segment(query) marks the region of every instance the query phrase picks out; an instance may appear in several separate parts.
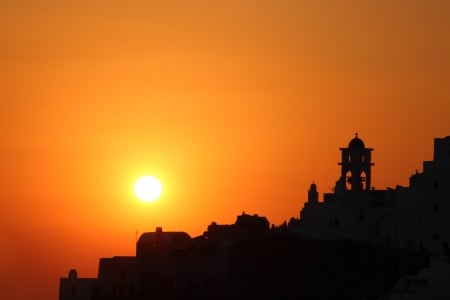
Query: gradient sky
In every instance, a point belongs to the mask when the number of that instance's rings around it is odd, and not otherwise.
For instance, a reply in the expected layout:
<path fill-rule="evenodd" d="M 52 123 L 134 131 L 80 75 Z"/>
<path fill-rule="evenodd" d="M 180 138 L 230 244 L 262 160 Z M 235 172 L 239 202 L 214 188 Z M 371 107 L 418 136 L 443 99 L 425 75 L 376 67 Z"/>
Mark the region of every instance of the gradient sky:
<path fill-rule="evenodd" d="M 157 225 L 166 230 L 186 231 L 193 236 L 201 234 L 211 222 L 232 223 L 242 211 L 266 216 L 275 226 L 298 215 L 312 181 L 316 181 L 320 193 L 330 192 L 339 176 L 340 147 L 345 147 L 357 131 L 368 147 L 374 147 L 373 185 L 379 189 L 408 184 L 409 175 L 422 168 L 422 161 L 432 159 L 433 138 L 450 135 L 450 1 L 382 0 L 378 1 L 340 0 L 306 1 L 242 0 L 212 1 L 112 1 L 33 1 L 0 1 L 0 199 L 0 299 L 57 299 L 59 280 L 75 267 L 81 277 L 96 276 L 99 257 L 134 254 L 136 232 L 153 231 Z M 161 179 L 165 193 L 156 203 L 140 203 L 133 194 L 133 184 L 141 175 L 153 175 Z"/>

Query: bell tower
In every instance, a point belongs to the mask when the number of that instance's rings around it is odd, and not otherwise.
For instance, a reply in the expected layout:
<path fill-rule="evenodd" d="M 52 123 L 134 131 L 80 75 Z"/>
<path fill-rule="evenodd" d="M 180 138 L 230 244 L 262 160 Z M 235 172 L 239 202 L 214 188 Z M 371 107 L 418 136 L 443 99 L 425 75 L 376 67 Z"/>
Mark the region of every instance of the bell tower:
<path fill-rule="evenodd" d="M 374 148 L 366 148 L 364 142 L 358 137 L 358 133 L 356 133 L 354 138 L 349 143 L 348 148 L 339 148 L 342 156 L 340 164 L 341 166 L 341 182 L 345 182 L 345 189 L 351 193 L 351 195 L 356 196 L 360 195 L 364 192 L 370 191 L 371 187 L 371 166 L 374 165 L 371 161 L 371 152 Z"/>

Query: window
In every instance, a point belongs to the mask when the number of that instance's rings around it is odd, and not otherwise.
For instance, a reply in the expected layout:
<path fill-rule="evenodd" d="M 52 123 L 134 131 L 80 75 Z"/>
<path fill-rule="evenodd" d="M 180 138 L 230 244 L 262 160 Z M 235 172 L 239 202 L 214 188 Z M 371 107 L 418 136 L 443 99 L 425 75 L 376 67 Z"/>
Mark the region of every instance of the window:
<path fill-rule="evenodd" d="M 351 171 L 347 171 L 346 174 L 346 190 L 351 190 L 352 188 L 352 173 Z"/>
<path fill-rule="evenodd" d="M 366 178 L 367 176 L 365 171 L 363 171 L 360 173 L 361 183 L 361 190 L 366 190 L 367 188 Z"/>

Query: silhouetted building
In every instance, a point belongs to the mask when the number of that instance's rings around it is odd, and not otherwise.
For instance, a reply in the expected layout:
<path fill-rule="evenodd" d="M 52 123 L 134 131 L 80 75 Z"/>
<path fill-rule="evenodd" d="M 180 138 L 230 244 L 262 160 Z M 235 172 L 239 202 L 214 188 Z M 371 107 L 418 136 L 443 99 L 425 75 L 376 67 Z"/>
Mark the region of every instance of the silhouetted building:
<path fill-rule="evenodd" d="M 424 293 L 432 291 L 437 297 L 450 294 L 449 289 L 436 290 L 436 286 L 442 285 L 448 280 L 450 253 L 450 137 L 435 139 L 434 159 L 423 163 L 423 172 L 411 175 L 409 188 L 398 186 L 394 189 L 377 190 L 372 187 L 372 150 L 356 135 L 349 143 L 347 148 L 341 148 L 341 172 L 333 193 L 325 193 L 321 202 L 317 186 L 313 182 L 308 191 L 308 197 L 298 219 L 294 218 L 280 226 L 271 228 L 265 217 L 243 213 L 237 217 L 234 224 L 218 224 L 213 221 L 202 235 L 192 238 L 186 232 L 167 232 L 158 227 L 155 231 L 142 234 L 136 244 L 136 256 L 118 256 L 100 259 L 97 278 L 78 278 L 76 270 L 70 270 L 68 277 L 60 279 L 60 300 L 173 299 L 297 299 L 396 299 L 408 297 L 415 299 Z M 429 254 L 438 256 L 438 263 L 429 265 Z"/>
<path fill-rule="evenodd" d="M 404 187 L 398 186 L 394 189 L 376 190 L 371 187 L 371 166 L 373 166 L 371 159 L 372 148 L 366 148 L 364 142 L 357 136 L 349 142 L 348 148 L 340 148 L 342 154 L 341 163 L 341 175 L 337 182 L 333 193 L 325 193 L 322 203 L 318 201 L 317 186 L 313 182 L 308 193 L 308 199 L 300 213 L 300 222 L 293 222 L 289 229 L 303 238 L 326 239 L 350 239 L 384 243 L 391 246 L 425 250 L 439 255 L 450 242 L 450 137 L 440 138 L 435 138 L 434 160 L 423 162 L 423 173 L 416 172 L 410 179 L 410 187 Z"/>
<path fill-rule="evenodd" d="M 395 285 L 390 292 L 386 293 L 380 300 L 397 300 L 402 299 L 411 300 L 434 299 L 450 299 L 450 286 L 448 282 L 450 278 L 450 265 L 447 261 L 443 261 L 441 257 L 433 257 L 429 267 L 424 268 L 415 274 L 404 275 Z"/>
<path fill-rule="evenodd" d="M 136 295 L 136 291 L 140 284 L 136 257 L 115 256 L 111 258 L 101 258 L 99 262 L 98 275 L 98 279 L 94 291 L 94 299 L 132 299 Z"/>
<path fill-rule="evenodd" d="M 349 143 L 348 148 L 340 148 L 342 158 L 340 163 L 341 167 L 341 176 L 336 186 L 336 188 L 342 191 L 350 191 L 350 196 L 358 197 L 365 193 L 369 192 L 371 187 L 371 166 L 374 165 L 371 161 L 371 154 L 372 148 L 366 148 L 364 143 L 357 135 Z"/>
<path fill-rule="evenodd" d="M 62 278 L 60 286 L 60 300 L 75 299 L 79 300 L 156 299 L 231 299 L 338 299 L 359 300 L 365 297 L 371 299 L 384 295 L 403 275 L 412 275 L 428 264 L 427 255 L 409 250 L 403 250 L 370 243 L 344 240 L 332 240 L 324 241 L 300 239 L 273 231 L 269 231 L 264 235 L 232 237 L 229 243 L 213 242 L 204 236 L 191 239 L 185 232 L 164 232 L 159 228 L 154 232 L 144 233 L 136 244 L 139 254 L 135 257 L 116 257 L 100 259 L 98 277 L 94 279 L 77 278 L 72 271 L 68 278 Z M 230 226 L 242 226 L 235 224 Z"/>
<path fill-rule="evenodd" d="M 97 283 L 97 278 L 78 278 L 77 271 L 74 269 L 70 269 L 69 273 L 67 278 L 61 278 L 60 280 L 59 299 L 62 300 L 70 299 L 75 300 L 80 300 L 91 299 L 94 294 L 95 287 Z"/>
<path fill-rule="evenodd" d="M 201 287 L 209 282 L 225 278 L 229 271 L 228 251 L 233 244 L 257 237 L 267 236 L 269 232 L 269 223 L 265 217 L 242 213 L 233 225 L 218 225 L 213 222 L 202 236 L 191 238 L 186 232 L 164 232 L 161 227 L 157 227 L 155 232 L 146 232 L 141 235 L 136 244 L 136 256 L 131 257 L 117 256 L 110 258 L 101 258 L 99 263 L 98 278 L 78 278 L 75 270 L 71 270 L 68 278 L 61 278 L 60 287 L 60 300 L 73 299 L 93 299 L 97 300 L 118 299 L 182 299 L 187 291 Z"/>
<path fill-rule="evenodd" d="M 427 161 L 423 162 L 423 173 L 418 172 L 410 177 L 410 187 L 399 187 L 390 191 L 387 199 L 393 206 L 391 218 L 391 225 L 392 229 L 390 235 L 397 245 L 410 247 L 418 249 L 423 248 L 432 253 L 440 254 L 446 251 L 450 242 L 450 137 L 436 138 L 434 141 L 434 156 L 433 161 Z"/>
<path fill-rule="evenodd" d="M 257 214 L 251 215 L 246 214 L 244 212 L 236 218 L 235 224 L 231 225 L 219 225 L 213 222 L 208 226 L 208 230 L 204 233 L 204 237 L 210 241 L 214 243 L 220 243 L 224 245 L 234 243 L 236 240 L 248 238 L 262 237 L 268 235 L 270 227 L 269 222 L 265 217 L 258 216 Z"/>

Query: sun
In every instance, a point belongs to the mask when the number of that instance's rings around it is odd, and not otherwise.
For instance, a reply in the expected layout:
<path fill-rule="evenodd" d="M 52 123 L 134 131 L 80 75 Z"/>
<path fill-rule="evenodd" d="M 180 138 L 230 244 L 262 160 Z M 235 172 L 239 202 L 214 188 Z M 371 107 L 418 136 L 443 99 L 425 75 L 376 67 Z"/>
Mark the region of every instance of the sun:
<path fill-rule="evenodd" d="M 156 177 L 150 176 L 143 176 L 136 181 L 134 188 L 135 195 L 141 200 L 145 202 L 152 202 L 156 200 L 161 196 L 162 192 L 162 186 L 160 181 Z"/>

